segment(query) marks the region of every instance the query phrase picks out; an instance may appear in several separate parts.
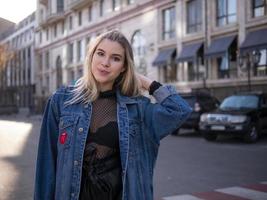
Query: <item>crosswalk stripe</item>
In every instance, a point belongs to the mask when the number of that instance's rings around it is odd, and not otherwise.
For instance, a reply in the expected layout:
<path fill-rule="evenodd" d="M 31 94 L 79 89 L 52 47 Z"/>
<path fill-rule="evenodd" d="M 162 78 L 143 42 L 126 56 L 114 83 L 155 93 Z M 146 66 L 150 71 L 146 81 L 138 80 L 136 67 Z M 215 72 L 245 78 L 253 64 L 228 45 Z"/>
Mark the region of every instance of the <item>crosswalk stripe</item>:
<path fill-rule="evenodd" d="M 236 195 L 237 196 L 251 199 L 256 200 L 260 200 L 267 199 L 267 193 L 257 191 L 249 189 L 247 189 L 239 187 L 228 187 L 230 188 L 218 189 L 216 191 L 232 195 Z"/>
<path fill-rule="evenodd" d="M 164 197 L 163 200 L 204 200 L 191 195 L 178 195 L 176 196 Z"/>

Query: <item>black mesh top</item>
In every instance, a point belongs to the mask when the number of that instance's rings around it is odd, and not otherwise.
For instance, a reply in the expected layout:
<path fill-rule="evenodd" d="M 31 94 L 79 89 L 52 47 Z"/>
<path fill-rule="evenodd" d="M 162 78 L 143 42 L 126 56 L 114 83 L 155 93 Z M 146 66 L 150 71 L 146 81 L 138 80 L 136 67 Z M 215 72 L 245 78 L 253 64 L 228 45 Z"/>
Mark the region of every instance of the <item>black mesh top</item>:
<path fill-rule="evenodd" d="M 114 90 L 113 90 L 100 93 L 99 98 L 92 103 L 92 114 L 90 132 L 88 135 L 85 148 L 83 165 L 82 180 L 80 195 L 80 200 L 117 200 L 121 199 L 122 185 L 121 166 L 119 148 L 119 135 L 116 112 L 117 109 L 116 104 L 116 95 Z"/>

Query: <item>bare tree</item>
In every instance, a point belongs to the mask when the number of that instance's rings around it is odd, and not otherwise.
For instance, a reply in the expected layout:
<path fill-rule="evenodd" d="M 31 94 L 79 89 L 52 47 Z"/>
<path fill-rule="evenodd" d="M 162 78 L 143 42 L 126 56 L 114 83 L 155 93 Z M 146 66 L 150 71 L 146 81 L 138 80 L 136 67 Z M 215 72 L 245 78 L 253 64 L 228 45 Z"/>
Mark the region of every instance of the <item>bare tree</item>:
<path fill-rule="evenodd" d="M 4 69 L 6 62 L 10 60 L 14 56 L 13 52 L 9 50 L 7 45 L 5 44 L 0 44 L 0 71 L 2 71 Z"/>

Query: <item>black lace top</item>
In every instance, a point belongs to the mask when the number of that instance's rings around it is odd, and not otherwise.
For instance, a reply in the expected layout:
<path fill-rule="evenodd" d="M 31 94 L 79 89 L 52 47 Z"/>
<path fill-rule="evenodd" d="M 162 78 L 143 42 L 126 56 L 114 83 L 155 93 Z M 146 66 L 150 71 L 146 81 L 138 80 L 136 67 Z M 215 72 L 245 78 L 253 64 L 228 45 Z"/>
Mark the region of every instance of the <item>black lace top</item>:
<path fill-rule="evenodd" d="M 80 200 L 121 200 L 122 186 L 121 165 L 119 147 L 119 136 L 116 112 L 117 109 L 116 104 L 116 99 L 115 90 L 102 92 L 97 100 L 92 103 L 92 116 L 91 121 L 90 132 L 88 135 L 84 155 L 81 190 L 80 193 Z"/>

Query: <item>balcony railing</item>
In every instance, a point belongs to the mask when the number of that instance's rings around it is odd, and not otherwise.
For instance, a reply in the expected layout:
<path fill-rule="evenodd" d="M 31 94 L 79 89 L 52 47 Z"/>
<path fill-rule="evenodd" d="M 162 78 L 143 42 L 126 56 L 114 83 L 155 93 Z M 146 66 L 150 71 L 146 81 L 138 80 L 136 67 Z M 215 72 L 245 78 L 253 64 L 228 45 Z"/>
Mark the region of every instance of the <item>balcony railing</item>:
<path fill-rule="evenodd" d="M 71 0 L 69 4 L 69 8 L 73 10 L 77 10 L 91 3 L 92 2 L 94 1 L 92 0 Z"/>

